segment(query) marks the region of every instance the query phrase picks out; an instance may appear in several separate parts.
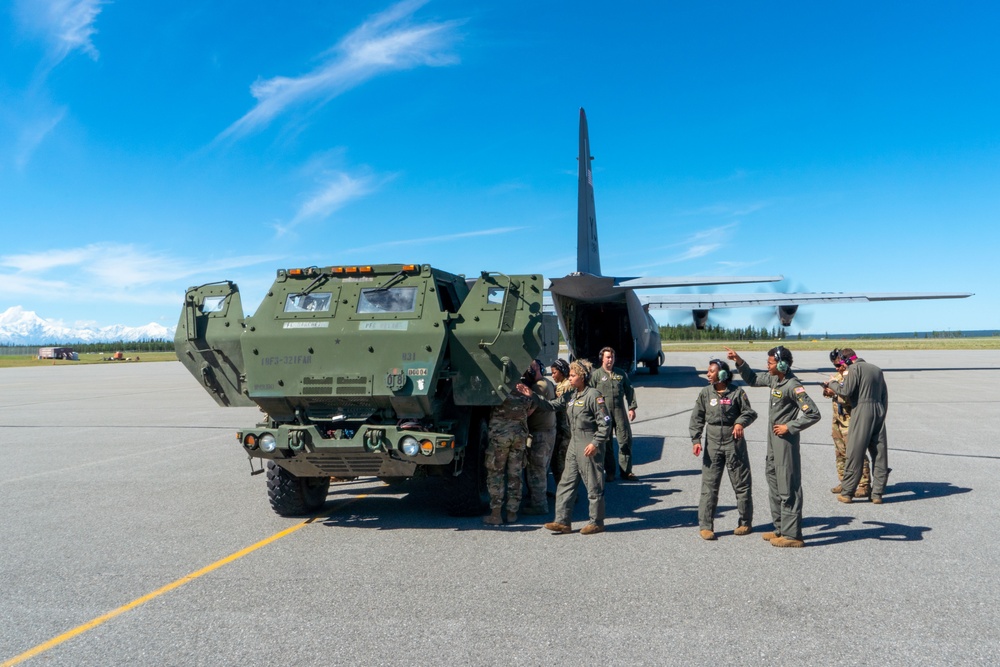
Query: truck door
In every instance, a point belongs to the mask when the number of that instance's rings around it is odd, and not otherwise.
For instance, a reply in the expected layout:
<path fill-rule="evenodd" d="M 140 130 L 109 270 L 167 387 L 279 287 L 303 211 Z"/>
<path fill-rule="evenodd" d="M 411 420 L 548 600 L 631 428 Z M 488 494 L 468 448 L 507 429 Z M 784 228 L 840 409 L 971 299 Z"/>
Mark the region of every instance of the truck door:
<path fill-rule="evenodd" d="M 456 405 L 496 405 L 503 402 L 532 360 L 541 350 L 540 330 L 542 319 L 542 277 L 538 275 L 508 275 L 485 272 L 475 283 L 459 309 L 452 331 L 450 348 L 452 367 L 456 374 L 454 378 L 454 397 Z"/>
<path fill-rule="evenodd" d="M 255 405 L 244 392 L 245 373 L 240 341 L 244 326 L 243 311 L 238 287 L 234 283 L 227 281 L 188 289 L 175 335 L 175 350 L 178 358 L 197 379 L 202 382 L 220 406 L 250 407 Z"/>

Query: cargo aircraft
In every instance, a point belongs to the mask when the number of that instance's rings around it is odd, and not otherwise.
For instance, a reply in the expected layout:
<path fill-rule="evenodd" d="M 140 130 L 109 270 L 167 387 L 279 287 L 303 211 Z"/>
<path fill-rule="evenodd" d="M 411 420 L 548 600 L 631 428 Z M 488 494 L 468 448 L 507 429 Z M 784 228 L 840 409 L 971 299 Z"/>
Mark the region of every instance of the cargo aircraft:
<path fill-rule="evenodd" d="M 616 350 L 616 365 L 632 371 L 640 363 L 655 375 L 664 361 L 658 325 L 648 310 L 669 309 L 691 310 L 696 328 L 705 328 L 710 309 L 748 307 L 773 307 L 782 326 L 790 325 L 800 305 L 809 304 L 926 299 L 967 298 L 972 293 L 782 293 L 752 294 L 663 294 L 639 296 L 636 289 L 687 287 L 747 283 L 766 283 L 781 281 L 783 276 L 713 277 L 614 277 L 601 274 L 588 127 L 585 112 L 581 107 L 579 132 L 578 221 L 577 271 L 564 277 L 550 279 L 546 287 L 550 294 L 552 306 L 572 356 L 596 362 L 599 350 L 608 345 Z"/>

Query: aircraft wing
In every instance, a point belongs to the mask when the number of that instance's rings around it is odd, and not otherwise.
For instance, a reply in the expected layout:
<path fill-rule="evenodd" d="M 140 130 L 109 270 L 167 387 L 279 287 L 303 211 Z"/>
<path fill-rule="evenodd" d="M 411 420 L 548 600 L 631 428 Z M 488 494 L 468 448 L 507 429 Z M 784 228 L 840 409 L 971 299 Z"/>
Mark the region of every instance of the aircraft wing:
<path fill-rule="evenodd" d="M 972 296 L 972 293 L 941 293 L 937 292 L 915 293 L 844 293 L 824 292 L 822 293 L 773 293 L 751 294 L 668 294 L 639 296 L 640 302 L 653 310 L 662 309 L 707 310 L 722 308 L 785 306 L 827 303 L 841 303 L 887 301 L 966 298 Z"/>
<path fill-rule="evenodd" d="M 783 280 L 783 276 L 677 276 L 673 277 L 614 277 L 614 286 L 620 288 L 638 289 L 680 287 L 732 284 L 776 282 Z"/>

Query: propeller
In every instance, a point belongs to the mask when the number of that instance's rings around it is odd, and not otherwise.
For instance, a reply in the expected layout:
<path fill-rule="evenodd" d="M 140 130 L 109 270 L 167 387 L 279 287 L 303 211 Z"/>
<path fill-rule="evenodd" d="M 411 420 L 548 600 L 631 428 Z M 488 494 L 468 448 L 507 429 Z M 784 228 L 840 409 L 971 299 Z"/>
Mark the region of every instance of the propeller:
<path fill-rule="evenodd" d="M 813 313 L 808 309 L 795 305 L 757 309 L 752 318 L 754 325 L 760 328 L 770 329 L 776 327 L 783 327 L 789 330 L 793 328 L 798 331 L 808 328 L 813 318 Z M 802 283 L 798 283 L 786 278 L 779 282 L 767 284 L 758 289 L 758 293 L 801 293 L 810 291 Z"/>

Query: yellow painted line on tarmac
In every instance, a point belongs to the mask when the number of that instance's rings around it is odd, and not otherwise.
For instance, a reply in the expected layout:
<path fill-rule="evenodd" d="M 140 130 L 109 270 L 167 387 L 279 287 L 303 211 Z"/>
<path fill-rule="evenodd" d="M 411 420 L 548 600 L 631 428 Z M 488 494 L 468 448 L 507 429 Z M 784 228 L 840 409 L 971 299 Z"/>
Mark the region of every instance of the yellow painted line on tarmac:
<path fill-rule="evenodd" d="M 11 667 L 51 649 L 90 630 L 95 628 L 120 615 L 236 560 L 293 533 L 310 524 L 322 516 L 327 516 L 333 512 L 324 511 L 258 542 L 185 576 L 90 621 L 74 628 L 1 663 L 0 667 Z M 358 495 L 340 505 L 337 509 L 366 496 Z"/>

